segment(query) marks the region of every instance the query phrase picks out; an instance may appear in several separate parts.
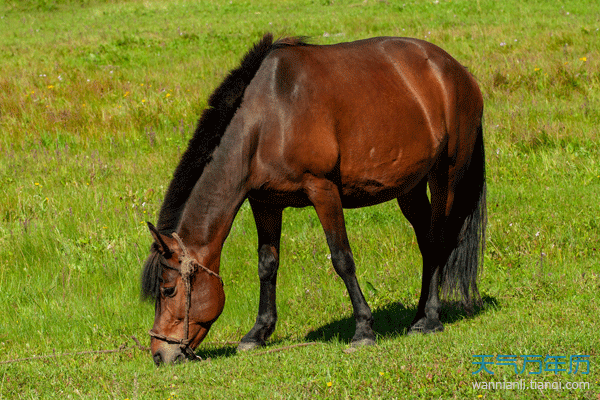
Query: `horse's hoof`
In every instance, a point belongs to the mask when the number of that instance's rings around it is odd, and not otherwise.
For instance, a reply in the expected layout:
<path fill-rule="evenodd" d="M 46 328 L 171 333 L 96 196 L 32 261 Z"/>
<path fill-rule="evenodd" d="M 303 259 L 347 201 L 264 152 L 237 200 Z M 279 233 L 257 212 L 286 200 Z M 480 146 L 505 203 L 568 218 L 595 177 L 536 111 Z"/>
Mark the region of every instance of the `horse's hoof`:
<path fill-rule="evenodd" d="M 263 346 L 265 345 L 257 342 L 241 342 L 238 345 L 237 350 L 238 352 L 242 352 L 249 351 Z"/>
<path fill-rule="evenodd" d="M 355 348 L 367 346 L 372 346 L 376 345 L 376 341 L 374 339 L 368 338 L 364 338 L 359 340 L 351 342 L 351 347 Z"/>
<path fill-rule="evenodd" d="M 425 334 L 437 332 L 441 332 L 445 329 L 443 325 L 438 319 L 432 320 L 428 320 L 425 316 L 411 326 L 407 334 L 409 335 L 418 334 Z"/>

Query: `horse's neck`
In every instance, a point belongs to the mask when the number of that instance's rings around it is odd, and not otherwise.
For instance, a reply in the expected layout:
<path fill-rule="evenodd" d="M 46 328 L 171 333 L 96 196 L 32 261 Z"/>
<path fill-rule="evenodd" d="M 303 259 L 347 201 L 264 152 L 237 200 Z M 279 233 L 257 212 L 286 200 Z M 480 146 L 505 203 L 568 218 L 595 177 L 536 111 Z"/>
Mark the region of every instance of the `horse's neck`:
<path fill-rule="evenodd" d="M 186 243 L 200 247 L 209 246 L 213 249 L 220 249 L 228 234 L 236 214 L 247 195 L 247 189 L 246 184 L 249 172 L 249 140 L 242 127 L 241 121 L 237 122 L 232 121 L 232 123 L 212 156 L 212 160 L 207 164 L 200 178 L 197 182 L 187 202 L 180 221 L 178 231 L 186 239 Z"/>

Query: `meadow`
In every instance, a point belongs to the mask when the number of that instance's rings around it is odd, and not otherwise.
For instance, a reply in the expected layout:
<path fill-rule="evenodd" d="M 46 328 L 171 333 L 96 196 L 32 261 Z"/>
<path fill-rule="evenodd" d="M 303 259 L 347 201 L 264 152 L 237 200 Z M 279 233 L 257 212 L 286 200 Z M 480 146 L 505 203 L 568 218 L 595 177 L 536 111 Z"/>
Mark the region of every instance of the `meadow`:
<path fill-rule="evenodd" d="M 559 398 L 600 400 L 599 344 L 600 220 L 600 3 L 583 1 L 353 0 L 160 1 L 156 0 L 0 0 L 0 399 L 41 398 L 179 399 L 197 398 L 474 399 Z M 487 248 L 479 285 L 484 305 L 468 313 L 452 300 L 445 301 L 442 318 L 445 332 L 422 336 L 405 335 L 414 315 L 420 290 L 421 260 L 412 229 L 394 202 L 345 213 L 360 284 L 374 313 L 378 346 L 349 351 L 353 322 L 350 301 L 329 260 L 324 235 L 312 208 L 285 210 L 278 289 L 279 323 L 266 348 L 238 355 L 235 344 L 253 325 L 258 305 L 256 233 L 249 205 L 242 206 L 224 249 L 221 267 L 227 299 L 224 311 L 197 352 L 205 361 L 156 369 L 146 347 L 155 305 L 140 301 L 139 275 L 151 241 L 145 221 L 155 222 L 166 187 L 210 94 L 247 49 L 269 30 L 277 36 L 304 35 L 324 45 L 375 36 L 419 37 L 439 45 L 468 67 L 479 82 L 484 96 L 488 189 Z M 515 373 L 512 362 L 521 369 L 526 355 L 550 356 L 565 362 L 535 374 Z M 521 380 L 550 384 L 544 389 L 485 389 L 473 387 L 479 382 L 512 382 Z M 514 355 L 514 362 L 495 358 L 494 375 L 478 371 L 477 355 Z M 569 371 L 569 357 L 576 355 L 590 356 L 577 372 Z"/>

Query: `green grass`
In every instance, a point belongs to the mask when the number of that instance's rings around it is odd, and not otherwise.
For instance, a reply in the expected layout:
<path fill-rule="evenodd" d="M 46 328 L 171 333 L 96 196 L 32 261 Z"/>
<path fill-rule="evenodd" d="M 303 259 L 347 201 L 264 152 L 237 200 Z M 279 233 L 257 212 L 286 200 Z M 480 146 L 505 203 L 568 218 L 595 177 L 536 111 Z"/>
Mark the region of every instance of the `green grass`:
<path fill-rule="evenodd" d="M 160 1 L 0 1 L 0 343 L 0 362 L 25 357 L 117 348 L 134 336 L 146 344 L 154 315 L 153 305 L 139 301 L 139 273 L 151 240 L 144 221 L 155 221 L 165 189 L 210 93 L 251 44 L 267 30 L 279 35 L 309 35 L 318 43 L 332 43 L 382 35 L 410 36 L 427 39 L 446 49 L 476 75 L 485 97 L 485 129 L 489 190 L 489 217 L 487 249 L 480 287 L 486 304 L 470 316 L 450 301 L 444 307 L 445 333 L 412 337 L 403 335 L 414 315 L 420 288 L 421 261 L 412 229 L 393 203 L 347 212 L 349 234 L 358 267 L 358 277 L 376 318 L 378 346 L 346 353 L 353 329 L 352 311 L 342 283 L 333 270 L 322 231 L 313 209 L 285 211 L 278 296 L 279 324 L 266 350 L 308 342 L 317 344 L 268 353 L 236 354 L 233 344 L 252 327 L 257 310 L 256 233 L 248 204 L 242 207 L 224 249 L 222 267 L 227 299 L 225 310 L 198 352 L 212 361 L 155 369 L 148 353 L 135 349 L 113 354 L 74 355 L 0 364 L 0 399 L 8 398 L 227 398 L 599 398 L 598 354 L 600 216 L 600 134 L 600 6 L 583 2 L 396 1 Z M 515 375 L 507 366 L 495 366 L 496 375 L 475 375 L 474 354 L 591 355 L 590 375 L 543 372 L 536 380 L 548 382 L 590 382 L 591 390 L 473 390 L 473 381 L 514 381 L 534 375 Z"/>

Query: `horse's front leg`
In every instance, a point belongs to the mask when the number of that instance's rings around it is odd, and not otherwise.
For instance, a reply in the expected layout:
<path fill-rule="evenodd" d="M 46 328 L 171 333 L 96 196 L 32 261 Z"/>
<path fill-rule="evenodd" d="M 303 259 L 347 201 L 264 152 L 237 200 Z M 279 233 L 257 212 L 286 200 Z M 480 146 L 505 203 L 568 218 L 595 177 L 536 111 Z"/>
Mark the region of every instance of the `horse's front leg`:
<path fill-rule="evenodd" d="M 332 181 L 324 180 L 314 180 L 311 185 L 307 188 L 308 196 L 314 207 L 325 232 L 327 242 L 331 252 L 331 258 L 334 268 L 345 284 L 352 303 L 356 325 L 355 333 L 352 339 L 352 346 L 375 345 L 375 335 L 372 329 L 373 319 L 371 311 L 363 295 L 355 274 L 356 269 L 346 230 L 341 199 L 338 188 Z"/>
<path fill-rule="evenodd" d="M 254 201 L 250 200 L 258 234 L 258 271 L 260 282 L 260 288 L 259 309 L 255 324 L 251 330 L 244 336 L 238 346 L 238 350 L 243 351 L 263 346 L 275 329 L 277 319 L 276 298 L 276 282 L 279 263 L 279 253 L 282 218 L 282 209 L 272 208 Z"/>

